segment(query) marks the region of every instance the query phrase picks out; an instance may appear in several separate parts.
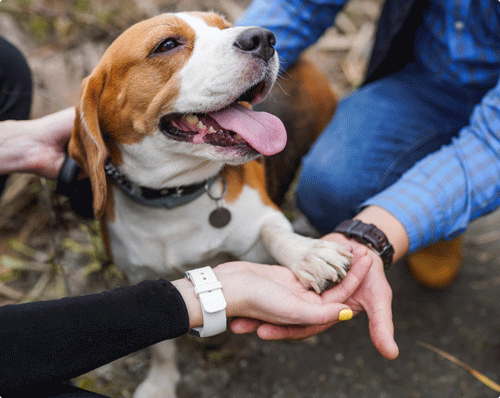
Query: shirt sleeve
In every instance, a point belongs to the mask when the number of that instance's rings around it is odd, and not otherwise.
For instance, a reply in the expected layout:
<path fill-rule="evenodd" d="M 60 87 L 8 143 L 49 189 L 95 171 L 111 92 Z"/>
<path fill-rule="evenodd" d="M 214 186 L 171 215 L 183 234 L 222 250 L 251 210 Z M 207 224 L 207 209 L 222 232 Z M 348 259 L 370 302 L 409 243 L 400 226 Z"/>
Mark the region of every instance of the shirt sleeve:
<path fill-rule="evenodd" d="M 257 26 L 266 28 L 272 31 L 276 37 L 276 43 L 275 47 L 279 56 L 281 66 L 284 71 L 296 60 L 301 52 L 316 41 L 328 27 L 332 26 L 336 15 L 346 2 L 346 0 L 254 0 L 235 24 L 239 26 Z"/>
<path fill-rule="evenodd" d="M 41 386 L 46 382 L 59 382 L 66 381 L 128 354 L 164 340 L 176 337 L 185 333 L 189 327 L 188 312 L 181 295 L 170 282 L 160 279 L 155 281 L 146 281 L 137 285 L 124 287 L 111 291 L 92 295 L 41 302 L 4 306 L 0 308 L 0 394 L 22 388 Z"/>
<path fill-rule="evenodd" d="M 411 252 L 443 239 L 450 239 L 464 231 L 471 221 L 496 209 L 500 204 L 500 79 L 496 86 L 487 93 L 473 111 L 469 125 L 463 128 L 449 146 L 445 146 L 417 163 L 394 184 L 379 194 L 365 202 L 362 206 L 377 205 L 392 213 L 404 226 L 409 236 Z"/>

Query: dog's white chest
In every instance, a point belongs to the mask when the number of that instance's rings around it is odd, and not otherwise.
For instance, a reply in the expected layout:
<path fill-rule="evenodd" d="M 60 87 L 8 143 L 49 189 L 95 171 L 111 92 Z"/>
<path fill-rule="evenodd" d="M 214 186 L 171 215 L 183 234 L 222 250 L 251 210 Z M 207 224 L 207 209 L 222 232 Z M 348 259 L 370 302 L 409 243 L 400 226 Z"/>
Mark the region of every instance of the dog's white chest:
<path fill-rule="evenodd" d="M 146 276 L 170 276 L 175 272 L 205 265 L 214 265 L 228 260 L 229 256 L 240 257 L 251 249 L 259 239 L 260 229 L 264 220 L 270 217 L 284 218 L 282 214 L 273 208 L 264 205 L 257 191 L 245 186 L 239 199 L 234 203 L 224 205 L 231 213 L 231 221 L 225 228 L 214 228 L 209 222 L 209 215 L 217 206 L 216 202 L 205 195 L 188 204 L 169 210 L 162 208 L 144 206 L 136 203 L 117 189 L 114 188 L 115 220 L 107 222 L 113 261 L 133 280 Z"/>

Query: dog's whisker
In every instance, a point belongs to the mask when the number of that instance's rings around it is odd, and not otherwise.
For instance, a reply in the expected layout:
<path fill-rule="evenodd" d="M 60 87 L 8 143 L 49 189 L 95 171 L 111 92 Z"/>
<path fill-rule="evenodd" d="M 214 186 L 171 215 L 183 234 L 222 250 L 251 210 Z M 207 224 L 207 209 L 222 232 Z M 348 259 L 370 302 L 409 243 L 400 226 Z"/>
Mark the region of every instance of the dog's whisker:
<path fill-rule="evenodd" d="M 280 81 L 279 80 L 274 84 L 277 84 L 281 91 L 286 95 L 290 97 L 291 97 L 291 94 L 287 92 L 286 91 Z M 271 95 L 274 95 L 272 92 Z"/>

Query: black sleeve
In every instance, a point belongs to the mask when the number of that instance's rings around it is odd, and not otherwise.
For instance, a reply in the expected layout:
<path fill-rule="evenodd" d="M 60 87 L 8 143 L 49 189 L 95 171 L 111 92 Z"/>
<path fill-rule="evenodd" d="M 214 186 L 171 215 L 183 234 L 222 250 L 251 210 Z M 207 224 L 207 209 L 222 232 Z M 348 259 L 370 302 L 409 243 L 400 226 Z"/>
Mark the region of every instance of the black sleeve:
<path fill-rule="evenodd" d="M 160 279 L 155 281 L 146 281 L 134 286 L 122 287 L 112 291 L 91 295 L 57 300 L 0 307 L 0 393 L 41 384 L 47 382 L 64 381 L 82 374 L 138 350 L 161 341 L 179 336 L 187 332 L 189 325 L 187 309 L 180 293 L 170 282 Z"/>

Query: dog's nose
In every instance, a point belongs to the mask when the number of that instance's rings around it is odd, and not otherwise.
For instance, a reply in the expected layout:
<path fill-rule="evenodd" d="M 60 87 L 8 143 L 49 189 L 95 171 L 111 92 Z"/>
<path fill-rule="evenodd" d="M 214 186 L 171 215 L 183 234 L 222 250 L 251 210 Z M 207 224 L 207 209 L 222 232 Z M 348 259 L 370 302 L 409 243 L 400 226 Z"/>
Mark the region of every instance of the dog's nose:
<path fill-rule="evenodd" d="M 248 28 L 238 35 L 234 43 L 234 46 L 258 58 L 262 59 L 266 62 L 274 55 L 275 51 L 274 46 L 276 42 L 274 34 L 266 28 Z"/>

